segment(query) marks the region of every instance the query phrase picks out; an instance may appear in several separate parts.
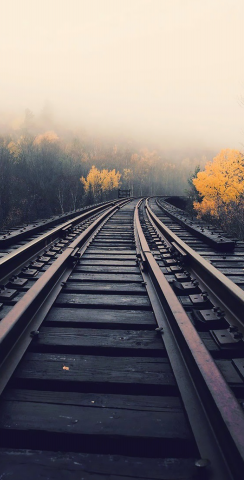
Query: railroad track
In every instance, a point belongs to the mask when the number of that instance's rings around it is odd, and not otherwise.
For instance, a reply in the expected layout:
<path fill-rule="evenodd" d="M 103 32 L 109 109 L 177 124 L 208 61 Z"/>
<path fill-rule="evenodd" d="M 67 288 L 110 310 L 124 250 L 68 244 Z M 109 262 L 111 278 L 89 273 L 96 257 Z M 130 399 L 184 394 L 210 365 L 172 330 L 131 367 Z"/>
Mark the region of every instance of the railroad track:
<path fill-rule="evenodd" d="M 79 219 L 81 215 L 87 215 L 87 219 L 89 217 L 89 213 L 96 208 L 102 208 L 107 205 L 114 203 L 110 201 L 108 202 L 103 202 L 91 206 L 87 206 L 78 210 L 59 215 L 55 215 L 50 218 L 42 219 L 36 221 L 32 223 L 6 229 L 0 230 L 0 259 L 18 249 L 24 245 L 34 240 L 43 235 L 55 230 L 57 232 L 66 226 L 76 225 L 80 221 Z M 58 227 L 57 229 L 53 227 Z"/>
<path fill-rule="evenodd" d="M 201 220 L 195 221 L 185 212 L 169 204 L 161 199 L 153 198 L 149 200 L 149 205 L 152 210 L 164 224 L 169 226 L 170 230 L 183 240 L 187 244 L 228 278 L 244 290 L 244 242 L 236 239 L 234 241 L 231 236 L 227 237 L 221 230 L 213 226 L 208 225 Z"/>
<path fill-rule="evenodd" d="M 0 445 L 0 474 L 13 479 L 45 478 L 106 479 L 198 479 L 242 479 L 244 454 L 243 381 L 244 350 L 242 336 L 242 320 L 239 307 L 244 305 L 243 291 L 189 247 L 157 217 L 150 206 L 158 207 L 154 201 L 126 201 L 122 205 L 112 205 L 102 212 L 95 212 L 89 223 L 76 229 L 70 243 L 63 246 L 50 266 L 43 262 L 36 277 L 26 277 L 27 282 L 18 288 L 20 293 L 7 300 L 3 296 L 0 329 L 1 354 Z M 4 273 L 5 280 L 13 271 L 13 264 Z"/>

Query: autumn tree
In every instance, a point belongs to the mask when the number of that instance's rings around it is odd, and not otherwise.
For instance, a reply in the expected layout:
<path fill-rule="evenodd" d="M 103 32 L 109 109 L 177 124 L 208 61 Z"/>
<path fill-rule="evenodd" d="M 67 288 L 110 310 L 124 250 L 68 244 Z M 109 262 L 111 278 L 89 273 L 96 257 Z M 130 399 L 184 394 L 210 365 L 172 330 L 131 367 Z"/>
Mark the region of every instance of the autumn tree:
<path fill-rule="evenodd" d="M 39 134 L 35 139 L 34 141 L 34 145 L 40 145 L 45 142 L 51 144 L 49 143 L 54 143 L 58 141 L 60 139 L 54 131 L 48 131 L 43 134 Z"/>
<path fill-rule="evenodd" d="M 194 202 L 194 207 L 200 216 L 205 214 L 209 214 L 212 216 L 219 217 L 220 213 L 220 209 L 226 208 L 231 202 L 238 203 L 242 197 L 244 190 L 244 157 L 242 153 L 237 150 L 225 149 L 220 152 L 214 159 L 206 164 L 204 171 L 198 173 L 196 178 L 193 180 L 193 184 L 196 188 L 202 198 L 202 201 Z"/>
<path fill-rule="evenodd" d="M 95 201 L 100 200 L 105 197 L 106 198 L 110 197 L 113 190 L 118 188 L 121 175 L 119 172 L 116 173 L 115 169 L 111 170 L 105 169 L 99 170 L 93 165 L 88 174 L 86 179 L 83 177 L 80 179 L 84 187 L 86 194 L 92 196 Z"/>

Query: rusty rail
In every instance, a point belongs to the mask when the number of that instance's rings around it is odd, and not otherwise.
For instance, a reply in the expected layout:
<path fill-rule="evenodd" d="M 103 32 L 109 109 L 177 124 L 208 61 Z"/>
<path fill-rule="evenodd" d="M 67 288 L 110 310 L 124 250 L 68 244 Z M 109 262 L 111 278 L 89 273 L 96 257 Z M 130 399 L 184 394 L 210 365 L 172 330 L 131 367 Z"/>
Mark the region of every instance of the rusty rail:
<path fill-rule="evenodd" d="M 139 204 L 135 211 L 135 236 L 138 247 L 142 252 L 146 262 L 147 272 L 142 272 L 147 283 L 148 293 L 152 295 L 153 300 L 152 304 L 155 309 L 155 314 L 165 345 L 182 397 L 199 450 L 203 462 L 210 463 L 211 478 L 224 480 L 228 478 L 241 479 L 244 465 L 244 422 L 243 411 L 206 348 L 202 342 L 191 322 L 150 251 L 139 220 Z M 156 307 L 158 301 L 161 305 L 165 314 L 160 316 Z M 177 242 L 177 238 L 173 233 L 173 239 Z M 169 231 L 164 229 L 170 239 Z M 182 242 L 178 244 L 183 248 Z M 151 214 L 148 205 L 147 210 Z M 156 220 L 154 213 L 152 217 Z"/>
<path fill-rule="evenodd" d="M 8 381 L 34 336 L 38 334 L 38 329 L 43 320 L 62 288 L 64 282 L 66 281 L 79 257 L 79 249 L 88 244 L 92 237 L 101 226 L 120 206 L 116 205 L 108 209 L 103 213 L 85 230 L 76 238 L 26 293 L 20 300 L 2 320 L 0 323 L 0 394 Z M 126 199 L 123 204 L 129 202 Z"/>
<path fill-rule="evenodd" d="M 21 268 L 25 263 L 27 261 L 31 261 L 38 252 L 46 247 L 50 243 L 59 237 L 61 231 L 71 225 L 74 226 L 105 209 L 110 207 L 121 202 L 116 200 L 100 205 L 88 210 L 72 219 L 65 222 L 46 233 L 22 246 L 13 252 L 0 259 L 0 283 L 4 283 L 6 277 L 15 274 L 16 270 Z"/>
<path fill-rule="evenodd" d="M 244 291 L 218 270 L 184 242 L 165 225 L 159 219 L 153 212 L 146 201 L 146 209 L 149 219 L 157 226 L 159 230 L 171 243 L 174 242 L 187 253 L 187 260 L 188 264 L 192 270 L 213 293 L 223 307 L 231 313 L 231 316 L 235 315 L 236 322 L 239 326 L 243 326 Z"/>

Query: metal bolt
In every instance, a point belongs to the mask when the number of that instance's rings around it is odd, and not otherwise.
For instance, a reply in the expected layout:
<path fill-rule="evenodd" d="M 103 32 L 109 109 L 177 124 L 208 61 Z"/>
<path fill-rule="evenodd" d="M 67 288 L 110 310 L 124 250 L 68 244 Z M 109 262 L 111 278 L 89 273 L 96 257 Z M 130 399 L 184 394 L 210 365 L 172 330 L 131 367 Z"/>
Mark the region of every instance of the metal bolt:
<path fill-rule="evenodd" d="M 237 332 L 238 331 L 238 327 L 234 325 L 230 325 L 229 328 L 229 332 Z"/>
<path fill-rule="evenodd" d="M 203 459 L 201 458 L 195 461 L 195 466 L 202 469 L 204 468 L 204 469 L 210 465 L 210 461 L 207 459 Z"/>
<path fill-rule="evenodd" d="M 163 327 L 158 327 L 154 330 L 161 333 L 165 332 L 164 331 Z"/>
<path fill-rule="evenodd" d="M 32 331 L 31 330 L 30 335 L 32 338 L 37 337 L 38 337 L 39 333 L 39 332 L 37 329 L 36 331 Z"/>

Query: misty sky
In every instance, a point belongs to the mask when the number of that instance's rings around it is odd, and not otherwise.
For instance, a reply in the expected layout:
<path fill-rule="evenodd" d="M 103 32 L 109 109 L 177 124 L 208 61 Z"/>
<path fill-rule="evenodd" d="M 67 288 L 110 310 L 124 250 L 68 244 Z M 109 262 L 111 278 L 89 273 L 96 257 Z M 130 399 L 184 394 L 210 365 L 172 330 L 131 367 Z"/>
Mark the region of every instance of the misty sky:
<path fill-rule="evenodd" d="M 42 108 L 46 100 L 50 101 L 57 115 L 71 124 L 125 132 L 157 142 L 163 146 L 176 148 L 196 146 L 208 148 L 244 148 L 244 106 L 240 106 L 238 100 L 244 93 L 244 0 L 7 0 L 0 2 L 0 111 L 12 111 L 29 108 L 36 113 Z"/>

